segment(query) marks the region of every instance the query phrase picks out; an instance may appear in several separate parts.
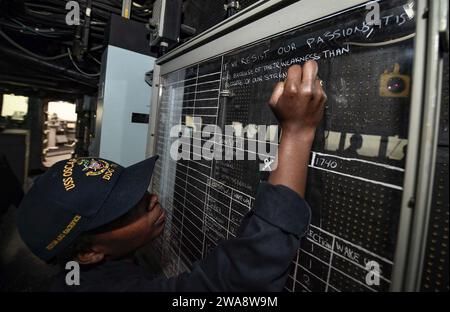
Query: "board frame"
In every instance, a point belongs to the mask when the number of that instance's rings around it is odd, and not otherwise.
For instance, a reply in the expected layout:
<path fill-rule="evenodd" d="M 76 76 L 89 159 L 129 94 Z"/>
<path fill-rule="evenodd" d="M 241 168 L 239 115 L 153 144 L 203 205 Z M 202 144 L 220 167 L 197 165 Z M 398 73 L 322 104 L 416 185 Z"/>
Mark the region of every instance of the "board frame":
<path fill-rule="evenodd" d="M 294 2 L 287 0 L 262 0 L 228 20 L 221 23 L 190 40 L 157 60 L 154 70 L 152 101 L 148 137 L 147 156 L 153 155 L 155 148 L 155 141 L 159 95 L 161 91 L 160 84 L 161 76 L 186 67 L 262 41 L 327 18 L 361 6 L 374 1 L 348 0 L 320 0 L 324 4 L 318 5 L 318 0 L 301 0 Z M 421 271 L 406 269 L 409 264 L 416 263 L 415 268 L 420 268 L 422 244 L 411 235 L 411 230 L 418 227 L 422 230 L 428 227 L 418 221 L 420 216 L 426 216 L 430 209 L 430 201 L 427 197 L 421 201 L 422 205 L 418 206 L 415 200 L 419 196 L 424 196 L 418 177 L 429 173 L 429 169 L 434 167 L 435 153 L 425 151 L 423 146 L 428 146 L 436 139 L 432 136 L 425 137 L 426 128 L 437 129 L 438 120 L 432 119 L 425 120 L 424 116 L 428 115 L 435 116 L 436 112 L 434 103 L 430 103 L 431 97 L 425 98 L 425 83 L 427 59 L 427 47 L 429 20 L 424 14 L 428 9 L 428 0 L 416 0 L 417 18 L 413 68 L 413 82 L 409 120 L 408 149 L 407 155 L 398 233 L 390 291 L 419 290 Z M 427 78 L 437 83 L 439 79 L 434 76 L 438 71 L 428 72 Z M 299 16 L 297 12 L 309 12 Z"/>

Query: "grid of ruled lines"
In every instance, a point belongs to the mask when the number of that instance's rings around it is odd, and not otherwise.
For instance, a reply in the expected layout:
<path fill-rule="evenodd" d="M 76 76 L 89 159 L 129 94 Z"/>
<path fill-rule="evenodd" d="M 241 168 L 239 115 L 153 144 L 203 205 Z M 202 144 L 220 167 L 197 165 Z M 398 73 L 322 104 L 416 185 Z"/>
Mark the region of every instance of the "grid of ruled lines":
<path fill-rule="evenodd" d="M 170 147 L 175 138 L 170 138 L 169 132 L 172 126 L 186 123 L 186 117 L 201 117 L 201 124 L 193 127 L 210 124 L 218 125 L 219 101 L 222 77 L 221 70 L 210 72 L 201 69 L 199 64 L 192 68 L 172 74 L 163 85 L 159 105 L 156 152 L 162 158 L 156 163 L 152 186 L 159 191 L 161 204 L 168 211 L 165 233 L 158 246 L 161 256 L 169 264 L 164 268 L 166 275 L 172 276 L 190 269 L 193 263 L 202 258 L 223 239 L 234 237 L 243 217 L 251 208 L 254 200 L 252 196 L 212 178 L 213 162 L 205 159 L 195 159 L 174 161 L 170 156 Z M 358 289 L 366 291 L 377 291 L 387 289 L 390 283 L 390 273 L 392 269 L 392 261 L 375 254 L 364 248 L 315 226 L 311 225 L 292 264 L 285 291 L 344 291 L 348 289 Z M 373 287 L 364 282 L 367 271 L 365 264 L 368 260 L 376 260 L 381 266 L 381 287 Z M 310 167 L 319 170 L 324 170 L 315 161 L 317 155 L 330 158 L 343 162 L 369 162 L 313 152 Z M 400 191 L 402 186 L 356 176 L 353 178 L 395 189 Z M 402 171 L 402 169 L 379 164 L 371 163 L 385 170 Z M 340 175 L 349 175 L 336 170 L 326 169 L 327 172 Z M 336 285 L 348 285 L 343 287 Z"/>

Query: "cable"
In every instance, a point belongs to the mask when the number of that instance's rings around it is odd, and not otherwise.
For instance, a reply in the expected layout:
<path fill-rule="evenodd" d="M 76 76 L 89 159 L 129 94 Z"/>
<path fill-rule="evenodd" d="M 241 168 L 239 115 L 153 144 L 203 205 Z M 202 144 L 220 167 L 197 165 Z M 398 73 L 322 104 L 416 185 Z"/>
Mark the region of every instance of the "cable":
<path fill-rule="evenodd" d="M 101 61 L 98 60 L 93 56 L 89 53 L 87 55 L 93 60 L 97 63 L 101 65 L 102 65 Z"/>
<path fill-rule="evenodd" d="M 1 27 L 0 29 L 0 35 L 12 45 L 14 46 L 23 52 L 38 59 L 47 61 L 50 60 L 56 60 L 64 57 L 68 55 L 67 53 L 66 53 L 59 55 L 48 57 L 39 55 L 34 53 L 17 43 L 2 31 Z"/>
<path fill-rule="evenodd" d="M 21 29 L 24 29 L 30 31 L 35 34 L 45 37 L 50 38 L 57 38 L 64 35 L 64 33 L 59 34 L 55 29 L 35 29 L 22 23 L 19 21 L 13 18 L 11 18 L 11 20 L 22 27 Z M 66 32 L 66 34 L 70 34 L 72 32 Z"/>
<path fill-rule="evenodd" d="M 46 16 L 50 16 L 53 14 L 49 12 L 37 11 L 27 8 L 28 11 L 33 13 L 36 14 Z"/>
<path fill-rule="evenodd" d="M 72 63 L 77 70 L 84 75 L 91 77 L 95 77 L 100 76 L 100 72 L 95 74 L 93 74 L 87 73 L 80 69 L 73 59 L 70 49 L 71 48 L 67 48 L 68 54 L 69 57 Z"/>
<path fill-rule="evenodd" d="M 43 11 L 38 11 L 32 10 L 39 13 L 38 14 L 46 15 L 54 13 L 64 14 L 65 12 L 65 8 L 63 7 L 57 7 L 49 5 L 42 4 L 29 2 L 25 2 L 24 5 L 27 7 L 34 7 L 39 9 L 43 9 Z"/>
<path fill-rule="evenodd" d="M 369 43 L 355 42 L 345 42 L 343 43 L 344 45 L 365 46 L 372 47 L 383 46 L 392 44 L 408 40 L 415 37 L 415 33 L 413 33 L 396 39 L 380 42 Z"/>
<path fill-rule="evenodd" d="M 30 67 L 34 65 L 42 69 L 49 70 L 51 73 L 51 75 L 58 74 L 71 76 L 72 78 L 77 80 L 80 83 L 87 84 L 93 86 L 97 84 L 97 81 L 93 78 L 88 77 L 78 72 L 56 64 L 41 60 L 35 58 L 27 55 L 28 54 L 21 53 L 16 50 L 4 47 L 0 45 L 0 51 L 5 54 L 12 59 L 16 59 L 19 61 L 30 65 Z"/>
<path fill-rule="evenodd" d="M 92 52 L 100 49 L 103 48 L 103 45 L 100 45 L 96 46 L 90 49 L 89 52 Z"/>

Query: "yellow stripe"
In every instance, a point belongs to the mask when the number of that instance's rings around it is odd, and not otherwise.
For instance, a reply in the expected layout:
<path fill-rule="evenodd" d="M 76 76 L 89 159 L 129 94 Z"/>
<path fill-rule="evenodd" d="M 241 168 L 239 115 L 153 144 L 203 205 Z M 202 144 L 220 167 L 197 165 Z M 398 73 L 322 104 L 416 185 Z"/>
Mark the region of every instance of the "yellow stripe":
<path fill-rule="evenodd" d="M 46 246 L 46 249 L 50 251 L 50 250 L 54 249 L 55 246 L 67 236 L 76 225 L 81 218 L 81 216 L 80 215 L 76 215 L 66 227 L 51 243 Z"/>

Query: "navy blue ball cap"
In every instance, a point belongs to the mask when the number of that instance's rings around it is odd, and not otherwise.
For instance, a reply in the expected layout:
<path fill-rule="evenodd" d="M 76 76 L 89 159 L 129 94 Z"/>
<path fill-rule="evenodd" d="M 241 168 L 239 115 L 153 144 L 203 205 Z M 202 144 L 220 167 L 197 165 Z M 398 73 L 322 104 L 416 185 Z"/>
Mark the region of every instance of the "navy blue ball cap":
<path fill-rule="evenodd" d="M 125 214 L 138 203 L 148 189 L 156 160 L 159 156 L 154 156 L 136 164 L 125 168 L 111 161 L 100 158 L 74 158 L 58 162 L 37 179 L 22 201 L 18 209 L 17 220 L 18 229 L 22 239 L 34 254 L 45 261 L 50 260 L 70 245 L 78 236 L 87 231 L 97 228 L 110 222 Z"/>

